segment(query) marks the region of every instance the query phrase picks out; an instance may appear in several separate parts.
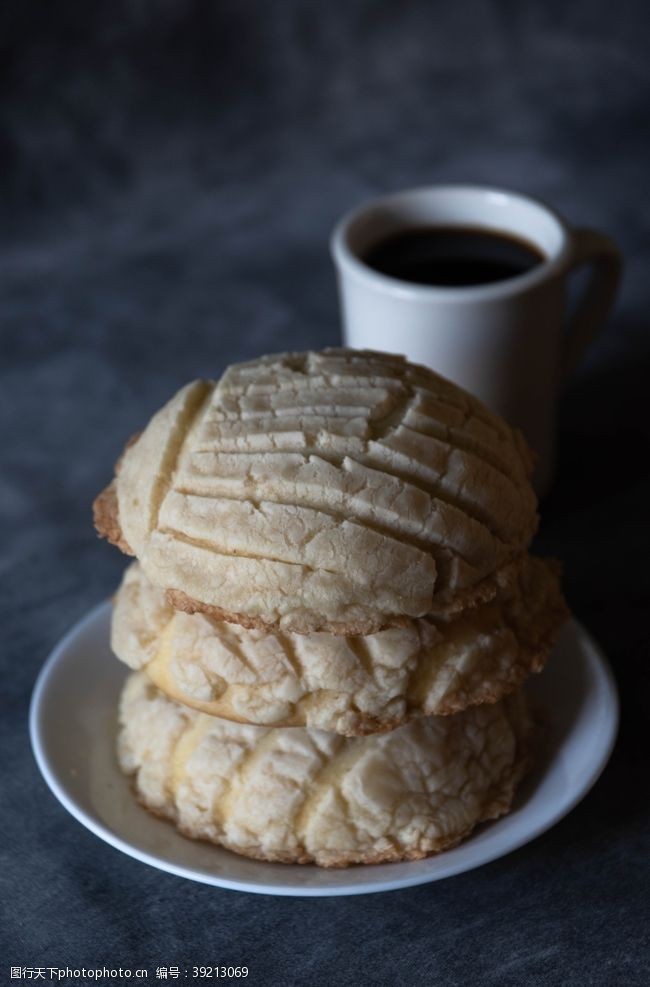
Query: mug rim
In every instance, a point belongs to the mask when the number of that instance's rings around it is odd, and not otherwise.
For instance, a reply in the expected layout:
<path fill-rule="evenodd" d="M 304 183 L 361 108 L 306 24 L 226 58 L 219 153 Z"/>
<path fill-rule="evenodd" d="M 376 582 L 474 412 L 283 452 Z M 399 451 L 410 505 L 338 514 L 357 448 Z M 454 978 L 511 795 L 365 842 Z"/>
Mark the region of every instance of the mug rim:
<path fill-rule="evenodd" d="M 334 227 L 330 237 L 330 252 L 336 266 L 372 286 L 394 295 L 413 299 L 457 302 L 499 298 L 522 293 L 565 270 L 570 258 L 571 251 L 569 226 L 559 213 L 542 200 L 515 190 L 475 183 L 440 183 L 397 190 L 370 199 L 344 214 Z M 352 224 L 381 207 L 412 197 L 420 197 L 429 193 L 460 193 L 475 195 L 494 195 L 517 201 L 541 210 L 553 221 L 559 233 L 559 246 L 553 255 L 547 256 L 529 271 L 497 282 L 464 286 L 434 286 L 405 281 L 377 271 L 364 262 L 349 245 L 347 237 Z"/>

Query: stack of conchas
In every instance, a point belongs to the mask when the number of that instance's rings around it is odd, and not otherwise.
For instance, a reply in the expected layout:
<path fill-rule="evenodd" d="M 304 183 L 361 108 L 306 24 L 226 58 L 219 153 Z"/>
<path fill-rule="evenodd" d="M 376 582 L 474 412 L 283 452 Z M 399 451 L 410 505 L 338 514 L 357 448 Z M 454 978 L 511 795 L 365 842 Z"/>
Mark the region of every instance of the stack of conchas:
<path fill-rule="evenodd" d="M 121 695 L 119 761 L 146 808 L 173 821 L 183 833 L 259 859 L 335 866 L 419 858 L 457 844 L 480 822 L 506 813 L 529 760 L 531 723 L 520 687 L 527 675 L 543 667 L 566 611 L 554 569 L 526 552 L 537 523 L 536 502 L 529 481 L 531 459 L 522 437 L 470 395 L 427 369 L 386 354 L 345 350 L 271 356 L 231 367 L 217 383 L 197 381 L 181 389 L 126 449 L 113 482 L 95 501 L 96 524 L 101 534 L 137 560 L 127 570 L 115 599 L 111 642 L 118 657 L 134 670 Z"/>

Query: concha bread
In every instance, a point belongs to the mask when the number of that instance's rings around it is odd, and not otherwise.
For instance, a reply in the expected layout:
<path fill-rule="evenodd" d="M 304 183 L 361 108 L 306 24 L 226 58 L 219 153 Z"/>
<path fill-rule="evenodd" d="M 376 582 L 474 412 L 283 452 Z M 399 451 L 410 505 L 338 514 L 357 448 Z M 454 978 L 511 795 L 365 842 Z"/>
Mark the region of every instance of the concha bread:
<path fill-rule="evenodd" d="M 174 822 L 186 836 L 208 840 L 242 854 L 264 860 L 336 866 L 420 858 L 458 844 L 480 822 L 508 812 L 516 786 L 528 762 L 527 743 L 530 723 L 522 697 L 517 695 L 494 705 L 476 707 L 450 717 L 419 719 L 392 732 L 363 738 L 345 738 L 327 732 L 297 728 L 275 729 L 236 724 L 193 711 L 164 697 L 141 672 L 130 675 L 121 698 L 118 755 L 123 772 L 133 776 L 137 796 L 149 810 Z"/>
<path fill-rule="evenodd" d="M 99 499 L 97 514 L 100 531 L 136 555 L 151 583 L 168 591 L 176 608 L 205 611 L 250 626 L 272 626 L 298 632 L 369 633 L 433 611 L 455 609 L 495 594 L 499 570 L 525 551 L 537 524 L 536 502 L 529 480 L 531 457 L 520 434 L 451 382 L 400 357 L 364 351 L 328 350 L 320 353 L 284 354 L 230 367 L 217 384 L 199 380 L 186 386 L 159 412 L 123 455 L 116 477 L 116 517 L 107 508 L 111 494 Z"/>
<path fill-rule="evenodd" d="M 281 726 L 304 726 L 353 735 L 389 730 L 418 715 L 446 715 L 479 703 L 496 701 L 516 689 L 527 675 L 542 668 L 566 611 L 554 569 L 540 560 L 528 557 L 518 571 L 516 581 L 491 601 L 448 619 L 420 619 L 364 637 L 335 635 L 323 632 L 305 636 L 282 631 L 252 630 L 198 613 L 192 615 L 172 609 L 164 592 L 150 584 L 137 562 L 128 567 L 114 601 L 111 642 L 116 655 L 133 669 L 144 669 L 151 681 L 173 699 L 214 716 L 246 723 Z"/>

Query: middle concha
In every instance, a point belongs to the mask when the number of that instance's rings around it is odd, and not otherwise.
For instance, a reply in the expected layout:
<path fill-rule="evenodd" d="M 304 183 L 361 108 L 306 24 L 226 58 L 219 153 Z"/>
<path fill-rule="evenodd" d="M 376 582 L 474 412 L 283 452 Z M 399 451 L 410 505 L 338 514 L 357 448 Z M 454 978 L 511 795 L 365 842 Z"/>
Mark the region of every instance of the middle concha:
<path fill-rule="evenodd" d="M 416 716 L 452 714 L 473 705 L 495 701 L 514 691 L 530 673 L 542 669 L 566 612 L 554 567 L 528 556 L 493 600 L 454 616 L 420 619 L 364 637 L 318 633 L 308 636 L 288 632 L 249 629 L 200 613 L 190 614 L 172 609 L 164 592 L 151 584 L 137 562 L 128 568 L 113 603 L 112 646 L 118 657 L 133 669 L 143 669 L 151 681 L 168 696 L 188 706 L 224 719 L 265 726 L 305 726 L 353 736 L 394 729 Z"/>

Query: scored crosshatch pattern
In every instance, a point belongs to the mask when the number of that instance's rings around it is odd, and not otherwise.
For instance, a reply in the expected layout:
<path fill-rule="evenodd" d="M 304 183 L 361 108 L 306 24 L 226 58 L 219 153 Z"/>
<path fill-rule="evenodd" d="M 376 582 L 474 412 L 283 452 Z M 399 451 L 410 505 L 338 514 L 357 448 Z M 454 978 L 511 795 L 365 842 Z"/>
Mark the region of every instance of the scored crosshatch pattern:
<path fill-rule="evenodd" d="M 383 354 L 332 352 L 282 355 L 230 368 L 216 386 L 202 381 L 186 386 L 157 414 L 142 435 L 125 453 L 116 480 L 121 533 L 154 583 L 181 594 L 173 602 L 191 609 L 214 608 L 259 624 L 279 623 L 299 633 L 319 629 L 367 633 L 403 618 L 460 605 L 472 595 L 494 595 L 484 583 L 525 550 L 537 525 L 536 503 L 529 485 L 530 456 L 521 437 L 473 398 L 426 369 Z"/>

